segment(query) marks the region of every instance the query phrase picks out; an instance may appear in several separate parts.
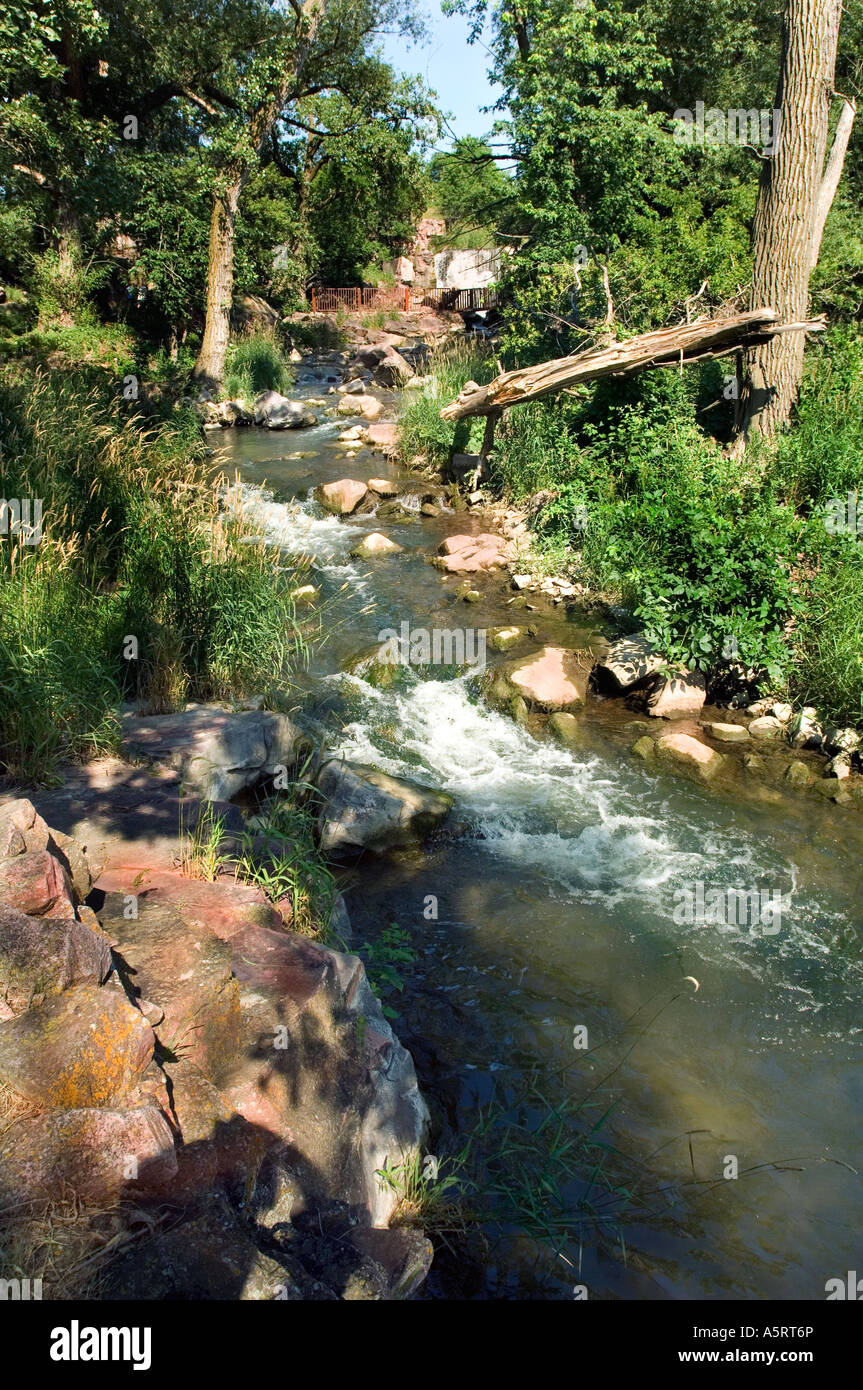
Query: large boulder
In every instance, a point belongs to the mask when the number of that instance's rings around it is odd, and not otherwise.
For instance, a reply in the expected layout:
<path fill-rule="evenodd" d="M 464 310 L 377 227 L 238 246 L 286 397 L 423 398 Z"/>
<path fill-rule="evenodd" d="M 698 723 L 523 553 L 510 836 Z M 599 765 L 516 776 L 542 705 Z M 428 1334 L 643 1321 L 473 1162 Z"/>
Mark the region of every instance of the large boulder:
<path fill-rule="evenodd" d="M 122 728 L 123 750 L 127 757 L 166 763 L 181 774 L 185 792 L 211 800 L 227 800 L 266 777 L 292 764 L 302 741 L 298 729 L 286 715 L 264 710 L 229 712 L 216 705 L 199 705 L 177 714 L 152 716 L 124 715 Z"/>
<path fill-rule="evenodd" d="M 419 1152 L 428 1123 L 428 1111 L 418 1089 L 412 1059 L 392 1031 L 370 986 L 361 960 L 291 934 L 251 929 L 234 939 L 233 970 L 239 982 L 245 1044 L 222 1090 L 232 1106 L 254 1127 L 283 1139 L 291 1164 L 299 1174 L 303 1205 L 323 1198 L 347 1203 L 364 1223 L 385 1226 L 396 1204 L 395 1193 L 381 1184 L 375 1173 L 389 1160 L 393 1165 Z"/>
<path fill-rule="evenodd" d="M 73 886 L 65 867 L 58 858 L 47 850 L 34 850 L 0 860 L 0 898 L 8 904 L 27 914 L 75 918 L 75 903 Z"/>
<path fill-rule="evenodd" d="M 434 562 L 438 568 L 450 573 L 470 573 L 488 570 L 504 563 L 501 538 L 491 533 L 479 533 L 475 535 L 460 534 L 448 537 L 439 546 L 438 555 Z"/>
<path fill-rule="evenodd" d="M 153 1055 L 153 1031 L 139 1010 L 135 1009 L 118 989 L 81 984 L 0 1025 L 0 1077 L 14 1092 L 48 1109 L 72 1109 L 109 1106 L 133 1098 Z"/>
<path fill-rule="evenodd" d="M 372 532 L 365 536 L 363 540 L 349 552 L 353 557 L 366 559 L 401 553 L 404 548 L 380 532 Z"/>
<path fill-rule="evenodd" d="M 325 763 L 317 776 L 317 785 L 323 799 L 318 819 L 320 845 L 324 852 L 353 857 L 368 849 L 380 852 L 418 841 L 444 820 L 451 810 L 453 800 L 447 795 L 417 784 L 394 778 L 368 767 L 333 759 Z"/>
<path fill-rule="evenodd" d="M 341 416 L 360 414 L 365 419 L 369 421 L 376 421 L 383 412 L 383 404 L 377 398 L 367 394 L 350 394 L 342 397 L 337 408 L 337 413 Z"/>
<path fill-rule="evenodd" d="M 374 378 L 381 385 L 388 388 L 394 388 L 403 387 L 415 374 L 413 367 L 409 364 L 402 355 L 393 349 L 374 367 Z"/>
<path fill-rule="evenodd" d="M 396 449 L 398 441 L 398 424 L 394 421 L 379 421 L 369 425 L 364 432 L 365 442 L 374 450 L 379 450 L 386 454 Z"/>
<path fill-rule="evenodd" d="M 0 806 L 0 858 L 6 858 L 34 851 L 44 850 L 48 848 L 52 834 L 43 818 L 37 813 L 31 801 L 24 799 L 15 799 Z"/>
<path fill-rule="evenodd" d="M 76 920 L 31 917 L 5 904 L 0 904 L 0 1019 L 12 1017 L 77 984 L 101 984 L 112 969 L 110 945 L 105 936 Z"/>
<path fill-rule="evenodd" d="M 682 671 L 673 676 L 658 679 L 647 696 L 645 708 L 648 714 L 657 717 L 670 719 L 693 718 L 699 716 L 706 699 L 706 685 L 703 675 L 694 671 Z"/>
<path fill-rule="evenodd" d="M 683 733 L 668 733 L 656 740 L 653 751 L 657 757 L 675 769 L 708 781 L 719 772 L 725 761 L 724 757 L 696 738 Z"/>
<path fill-rule="evenodd" d="M 274 391 L 267 391 L 255 398 L 253 409 L 254 422 L 258 425 L 264 425 L 270 429 L 291 429 L 311 426 L 316 423 L 316 416 L 305 403 L 291 400 Z"/>
<path fill-rule="evenodd" d="M 314 497 L 326 510 L 339 515 L 350 515 L 365 497 L 367 493 L 366 485 L 355 479 L 346 478 L 321 485 L 315 489 Z"/>
<path fill-rule="evenodd" d="M 636 633 L 617 639 L 594 667 L 591 680 L 600 694 L 620 695 L 642 684 L 664 664 L 663 658 L 646 639 Z"/>
<path fill-rule="evenodd" d="M 484 684 L 484 695 L 495 708 L 510 708 L 513 698 L 524 700 L 527 708 L 549 713 L 576 710 L 584 704 L 587 692 L 589 671 L 572 652 L 562 648 L 547 646 L 537 652 L 510 662 L 487 673 Z"/>

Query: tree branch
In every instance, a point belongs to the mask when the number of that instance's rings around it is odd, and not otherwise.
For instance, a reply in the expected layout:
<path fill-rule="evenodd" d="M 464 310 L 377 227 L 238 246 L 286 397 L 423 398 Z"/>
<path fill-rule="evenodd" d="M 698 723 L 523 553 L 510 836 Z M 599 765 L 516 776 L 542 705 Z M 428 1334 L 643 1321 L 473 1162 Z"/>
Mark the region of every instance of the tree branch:
<path fill-rule="evenodd" d="M 819 187 L 814 214 L 810 256 L 810 268 L 814 269 L 817 264 L 824 229 L 841 177 L 848 145 L 856 114 L 856 102 L 854 98 L 843 97 L 843 107 L 838 120 L 833 142 Z"/>

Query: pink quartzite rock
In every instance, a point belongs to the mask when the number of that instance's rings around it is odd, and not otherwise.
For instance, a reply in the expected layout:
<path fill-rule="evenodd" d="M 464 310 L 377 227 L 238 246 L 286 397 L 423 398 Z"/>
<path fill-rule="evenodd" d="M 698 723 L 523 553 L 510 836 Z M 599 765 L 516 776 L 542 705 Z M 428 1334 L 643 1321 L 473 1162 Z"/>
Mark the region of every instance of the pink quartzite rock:
<path fill-rule="evenodd" d="M 56 1111 L 16 1122 L 0 1139 L 0 1205 L 7 1196 L 37 1204 L 55 1200 L 65 1183 L 80 1197 L 104 1202 L 122 1196 L 131 1198 L 170 1186 L 178 1168 L 173 1137 L 167 1121 L 157 1108 L 148 1106 L 134 1109 L 80 1108 Z"/>
<path fill-rule="evenodd" d="M 160 1041 L 173 1055 L 196 1064 L 216 1085 L 241 1048 L 237 983 L 231 973 L 231 947 L 212 933 L 204 923 L 173 904 L 143 895 L 137 902 L 137 917 L 125 919 L 123 898 L 110 893 L 102 910 L 102 924 L 115 940 L 114 953 L 119 972 L 136 1002 L 155 1006 L 165 1017 L 154 1024 Z"/>
<path fill-rule="evenodd" d="M 563 648 L 545 647 L 538 653 L 506 667 L 507 678 L 530 707 L 549 712 L 568 710 L 581 706 L 584 702 L 587 688 L 588 671 L 580 666 L 572 653 Z"/>
<path fill-rule="evenodd" d="M 706 700 L 706 688 L 703 676 L 695 672 L 684 672 L 671 678 L 662 680 L 648 697 L 646 707 L 648 713 L 653 716 L 673 719 L 678 718 L 694 717 L 699 714 Z"/>
<path fill-rule="evenodd" d="M 107 977 L 112 965 L 110 947 L 106 938 L 83 923 L 74 920 L 30 917 L 11 907 L 0 905 L 0 1001 L 6 1005 L 5 1017 L 17 1015 L 76 984 L 86 983 L 99 984 Z"/>
<path fill-rule="evenodd" d="M 5 858 L 31 851 L 47 849 L 51 833 L 43 818 L 39 816 L 31 801 L 24 799 L 18 799 L 0 806 L 0 858 Z"/>
<path fill-rule="evenodd" d="M 377 421 L 369 425 L 364 434 L 365 439 L 371 448 L 380 450 L 385 453 L 395 448 L 398 438 L 398 428 L 395 421 Z"/>
<path fill-rule="evenodd" d="M 0 860 L 0 900 L 32 916 L 50 914 L 55 917 L 75 918 L 74 893 L 69 876 L 57 857 L 46 850 L 35 850 Z"/>
<path fill-rule="evenodd" d="M 490 533 L 480 533 L 474 536 L 460 535 L 447 537 L 440 546 L 438 557 L 435 562 L 437 567 L 451 573 L 471 573 L 489 569 L 503 563 L 501 548 L 502 543 L 499 537 Z"/>
<path fill-rule="evenodd" d="M 224 877 L 214 881 L 191 879 L 179 873 L 166 870 L 141 871 L 135 866 L 118 865 L 105 871 L 96 882 L 100 891 L 136 895 L 140 908 L 148 904 L 174 908 L 187 924 L 227 941 L 249 925 L 280 929 L 283 921 L 261 889 L 249 884 L 241 884 Z"/>
<path fill-rule="evenodd" d="M 247 927 L 232 939 L 232 967 L 235 977 L 248 987 L 275 992 L 278 996 L 289 1000 L 299 1008 L 303 1008 L 325 982 L 330 954 L 312 942 L 297 936 L 256 927 Z"/>
<path fill-rule="evenodd" d="M 685 733 L 669 733 L 656 740 L 654 753 L 684 771 L 688 771 L 702 778 L 710 779 L 721 769 L 725 760 L 721 755 L 699 740 Z"/>
<path fill-rule="evenodd" d="M 0 1077 L 17 1093 L 50 1109 L 72 1109 L 111 1106 L 132 1096 L 153 1055 L 154 1032 L 138 1010 L 132 1007 L 118 989 L 83 984 L 52 998 L 16 1018 L 0 1023 Z"/>
<path fill-rule="evenodd" d="M 367 491 L 366 485 L 359 480 L 347 478 L 321 485 L 315 491 L 316 500 L 328 511 L 343 515 L 351 514 L 366 495 Z"/>

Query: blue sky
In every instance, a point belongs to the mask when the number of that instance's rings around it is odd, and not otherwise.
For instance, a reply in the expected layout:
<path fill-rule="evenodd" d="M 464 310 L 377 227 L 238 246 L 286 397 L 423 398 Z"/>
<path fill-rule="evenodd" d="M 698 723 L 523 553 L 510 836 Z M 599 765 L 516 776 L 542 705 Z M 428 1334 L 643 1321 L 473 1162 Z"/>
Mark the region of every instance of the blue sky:
<path fill-rule="evenodd" d="M 481 136 L 489 133 L 495 117 L 492 113 L 483 113 L 481 107 L 493 104 L 501 90 L 490 84 L 486 74 L 491 60 L 481 40 L 469 47 L 467 41 L 469 22 L 464 16 L 442 16 L 437 0 L 427 0 L 423 6 L 430 38 L 425 45 L 408 47 L 403 39 L 388 35 L 382 44 L 386 60 L 399 70 L 411 74 L 419 73 L 437 93 L 439 107 L 450 114 L 450 128 L 456 136 L 472 135 Z M 452 140 L 447 139 L 442 143 L 448 147 Z"/>

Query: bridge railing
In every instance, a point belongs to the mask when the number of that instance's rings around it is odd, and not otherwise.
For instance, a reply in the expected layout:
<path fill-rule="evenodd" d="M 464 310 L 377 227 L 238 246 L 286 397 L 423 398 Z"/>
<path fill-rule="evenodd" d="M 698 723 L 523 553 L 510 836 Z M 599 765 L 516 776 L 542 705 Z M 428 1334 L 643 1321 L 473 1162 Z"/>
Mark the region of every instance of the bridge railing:
<path fill-rule="evenodd" d="M 380 288 L 316 288 L 310 291 L 311 312 L 336 312 L 340 308 L 355 313 L 384 309 L 396 312 L 410 312 L 424 308 L 441 309 L 459 312 L 473 312 L 495 307 L 499 301 L 496 288 L 488 287 L 457 290 L 440 288 L 422 289 L 400 286 Z"/>

